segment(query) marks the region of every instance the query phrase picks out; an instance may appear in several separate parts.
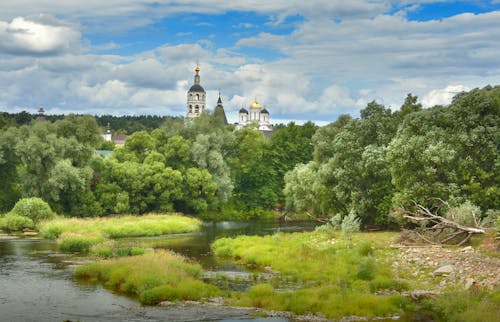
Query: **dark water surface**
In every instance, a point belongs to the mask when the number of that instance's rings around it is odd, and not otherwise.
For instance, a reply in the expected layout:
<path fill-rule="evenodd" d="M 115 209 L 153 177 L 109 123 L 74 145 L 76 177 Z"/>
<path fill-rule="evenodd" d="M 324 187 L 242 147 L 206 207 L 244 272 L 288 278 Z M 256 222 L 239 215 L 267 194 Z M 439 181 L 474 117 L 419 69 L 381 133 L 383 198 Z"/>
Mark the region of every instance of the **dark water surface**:
<path fill-rule="evenodd" d="M 73 280 L 73 265 L 83 259 L 69 255 L 57 253 L 57 247 L 53 241 L 30 238 L 20 239 L 0 239 L 0 321 L 109 321 L 244 321 L 283 322 L 288 320 L 284 318 L 252 318 L 253 309 L 236 309 L 196 305 L 187 305 L 181 304 L 169 307 L 143 307 L 136 301 L 113 293 L 97 285 L 89 285 L 78 283 Z M 173 250 L 198 261 L 208 270 L 238 271 L 242 269 L 229 262 L 216 262 L 210 252 L 210 243 L 217 238 L 225 236 L 247 235 L 256 234 L 260 235 L 271 234 L 277 231 L 296 231 L 311 230 L 314 225 L 291 223 L 206 223 L 200 233 L 149 239 L 156 245 Z"/>

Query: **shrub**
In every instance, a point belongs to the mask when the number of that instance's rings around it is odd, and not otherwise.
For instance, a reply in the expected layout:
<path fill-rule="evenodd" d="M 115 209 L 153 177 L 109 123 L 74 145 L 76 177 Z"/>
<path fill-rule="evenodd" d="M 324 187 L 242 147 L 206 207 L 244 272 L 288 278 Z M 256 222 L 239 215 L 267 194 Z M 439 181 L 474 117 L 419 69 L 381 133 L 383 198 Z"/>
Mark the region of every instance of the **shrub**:
<path fill-rule="evenodd" d="M 29 218 L 11 213 L 7 213 L 5 217 L 1 219 L 0 224 L 0 229 L 1 229 L 8 232 L 19 231 L 23 230 L 25 228 L 31 228 L 35 227 L 33 221 Z"/>
<path fill-rule="evenodd" d="M 347 216 L 343 219 L 341 224 L 341 228 L 343 235 L 347 237 L 349 239 L 351 239 L 353 233 L 361 231 L 360 230 L 360 220 L 352 209 Z"/>
<path fill-rule="evenodd" d="M 333 216 L 332 216 L 328 222 L 323 225 L 315 227 L 315 231 L 320 232 L 330 232 L 333 230 L 340 230 L 341 228 L 342 219 L 341 214 L 337 214 Z"/>
<path fill-rule="evenodd" d="M 26 217 L 32 220 L 34 224 L 36 224 L 43 220 L 51 219 L 55 218 L 55 214 L 50 207 L 46 202 L 39 198 L 34 197 L 32 198 L 25 198 L 21 199 L 17 202 L 13 208 L 10 213 L 16 215 Z"/>
<path fill-rule="evenodd" d="M 476 225 L 474 217 L 479 222 L 481 215 L 481 211 L 479 207 L 473 204 L 467 200 L 466 202 L 458 206 L 449 208 L 444 217 L 457 223 L 463 225 L 471 227 L 475 227 Z"/>

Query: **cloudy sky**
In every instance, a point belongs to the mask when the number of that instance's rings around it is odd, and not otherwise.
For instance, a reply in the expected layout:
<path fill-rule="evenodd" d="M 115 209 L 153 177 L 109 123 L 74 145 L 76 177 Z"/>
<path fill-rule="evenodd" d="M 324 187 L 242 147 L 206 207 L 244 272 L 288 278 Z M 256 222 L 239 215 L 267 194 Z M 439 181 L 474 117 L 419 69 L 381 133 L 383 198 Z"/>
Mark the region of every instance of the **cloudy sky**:
<path fill-rule="evenodd" d="M 346 113 L 356 116 L 367 103 L 374 100 L 394 109 L 398 109 L 408 92 L 418 95 L 424 106 L 447 103 L 457 92 L 483 86 L 500 84 L 500 0 L 473 0 L 467 1 L 435 0 L 96 0 L 17 0 L 0 2 L 0 111 L 16 112 L 24 110 L 35 112 L 42 104 L 49 114 L 69 113 L 185 115 L 186 90 L 192 85 L 195 65 L 201 66 L 201 81 L 207 92 L 207 106 L 215 106 L 219 89 L 230 121 L 235 119 L 237 110 L 255 98 L 269 109 L 273 120 L 302 120 L 331 121 Z"/>

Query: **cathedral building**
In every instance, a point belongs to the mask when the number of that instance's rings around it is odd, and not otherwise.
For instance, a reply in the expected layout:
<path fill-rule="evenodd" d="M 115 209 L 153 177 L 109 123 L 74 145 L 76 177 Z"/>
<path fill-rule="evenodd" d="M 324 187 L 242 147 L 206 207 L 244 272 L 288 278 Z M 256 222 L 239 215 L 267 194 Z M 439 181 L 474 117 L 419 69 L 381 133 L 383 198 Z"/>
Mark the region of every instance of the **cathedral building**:
<path fill-rule="evenodd" d="M 264 132 L 265 134 L 269 134 L 273 131 L 268 110 L 255 100 L 250 105 L 248 110 L 243 107 L 240 110 L 238 116 L 238 121 L 235 125 L 238 130 L 248 125 L 255 124 L 259 130 Z M 204 89 L 200 84 L 200 69 L 198 65 L 195 69 L 194 83 L 187 92 L 187 106 L 186 104 L 187 111 L 186 116 L 188 119 L 197 117 L 204 112 L 206 105 L 206 93 Z M 224 110 L 219 91 L 219 97 L 217 103 L 217 105 L 214 110 L 214 114 L 225 124 L 227 124 L 227 119 Z"/>
<path fill-rule="evenodd" d="M 267 109 L 262 107 L 262 105 L 255 100 L 250 105 L 248 111 L 246 108 L 242 107 L 239 112 L 238 118 L 238 122 L 236 128 L 239 129 L 243 128 L 245 126 L 252 124 L 252 123 L 257 125 L 259 130 L 265 132 L 272 132 L 272 126 L 270 123 L 269 113 Z"/>

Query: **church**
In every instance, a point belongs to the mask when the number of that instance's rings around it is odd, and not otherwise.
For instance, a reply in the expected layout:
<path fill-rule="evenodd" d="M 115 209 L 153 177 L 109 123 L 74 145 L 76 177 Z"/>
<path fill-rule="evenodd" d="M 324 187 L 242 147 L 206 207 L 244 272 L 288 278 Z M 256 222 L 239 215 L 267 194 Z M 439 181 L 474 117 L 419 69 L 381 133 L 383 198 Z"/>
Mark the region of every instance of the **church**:
<path fill-rule="evenodd" d="M 239 110 L 238 117 L 238 121 L 235 125 L 237 130 L 241 129 L 247 125 L 254 124 L 259 128 L 257 129 L 269 135 L 273 130 L 270 121 L 270 116 L 268 110 L 255 100 L 249 105 L 248 111 L 244 106 Z M 187 102 L 186 106 L 187 110 L 186 116 L 188 119 L 197 117 L 202 113 L 203 113 L 206 107 L 206 94 L 205 90 L 200 83 L 200 69 L 198 65 L 195 69 L 194 83 L 187 92 Z M 214 112 L 215 114 L 219 114 L 227 125 L 227 119 L 224 110 L 219 91 L 219 97 Z"/>

